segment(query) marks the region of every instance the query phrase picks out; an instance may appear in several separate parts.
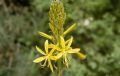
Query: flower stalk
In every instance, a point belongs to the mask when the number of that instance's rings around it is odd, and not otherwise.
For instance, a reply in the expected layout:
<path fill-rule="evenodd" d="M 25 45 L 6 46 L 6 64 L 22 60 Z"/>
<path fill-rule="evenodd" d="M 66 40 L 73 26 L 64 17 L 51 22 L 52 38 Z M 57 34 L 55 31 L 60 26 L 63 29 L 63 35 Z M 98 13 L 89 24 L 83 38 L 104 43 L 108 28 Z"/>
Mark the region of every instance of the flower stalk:
<path fill-rule="evenodd" d="M 71 46 L 73 41 L 73 37 L 70 37 L 70 38 L 66 40 L 65 37 L 68 33 L 72 31 L 76 26 L 76 23 L 75 23 L 68 28 L 68 29 L 64 31 L 64 26 L 63 26 L 65 22 L 66 18 L 66 13 L 64 12 L 64 8 L 63 3 L 59 0 L 52 0 L 50 7 L 49 16 L 49 26 L 51 30 L 52 34 L 50 35 L 47 34 L 43 32 L 39 32 L 39 34 L 43 37 L 47 39 L 45 42 L 44 47 L 45 47 L 44 50 L 46 51 L 41 50 L 38 46 L 36 46 L 36 50 L 41 54 L 44 55 L 34 60 L 33 62 L 38 63 L 44 61 L 44 64 L 41 66 L 46 66 L 47 63 L 52 72 L 54 72 L 54 70 L 56 70 L 57 76 L 61 75 L 60 72 L 61 74 L 63 67 L 64 69 L 64 64 L 67 68 L 69 65 L 69 57 L 68 59 L 69 54 L 74 54 L 79 55 L 77 56 L 81 59 L 85 59 L 86 57 L 86 55 L 85 55 L 80 52 L 80 48 L 74 48 Z M 55 66 L 58 68 L 53 67 Z M 54 63 L 54 64 L 51 63 L 55 62 Z"/>

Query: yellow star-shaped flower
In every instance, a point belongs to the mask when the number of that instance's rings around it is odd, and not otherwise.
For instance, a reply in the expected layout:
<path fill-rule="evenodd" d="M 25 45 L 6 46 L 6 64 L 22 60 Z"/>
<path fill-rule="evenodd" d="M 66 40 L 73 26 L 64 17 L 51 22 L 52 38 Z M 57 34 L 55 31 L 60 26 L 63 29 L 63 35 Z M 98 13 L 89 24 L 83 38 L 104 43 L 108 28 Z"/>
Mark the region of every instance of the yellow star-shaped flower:
<path fill-rule="evenodd" d="M 56 57 L 59 59 L 59 58 L 63 57 L 64 60 L 63 61 L 68 68 L 68 54 L 71 53 L 77 53 L 81 50 L 78 48 L 72 49 L 71 46 L 73 39 L 73 37 L 72 37 L 68 40 L 66 42 L 62 36 L 60 38 L 60 46 L 51 44 L 50 47 L 56 47 L 54 48 L 58 50 L 56 51 L 60 51 L 59 52 Z"/>
<path fill-rule="evenodd" d="M 47 50 L 49 50 L 48 47 L 48 40 L 46 40 L 45 43 L 44 47 L 45 45 L 45 52 L 43 52 L 37 45 L 36 47 L 37 51 L 43 55 L 43 56 L 38 58 L 33 61 L 34 63 L 38 63 L 43 61 L 44 59 L 45 61 L 45 65 L 47 60 L 48 61 L 48 65 L 53 73 L 53 67 L 51 61 L 52 60 L 56 60 L 57 58 L 56 57 L 52 55 L 55 49 L 54 48 L 53 46 L 53 50 L 52 48 L 50 52 Z"/>

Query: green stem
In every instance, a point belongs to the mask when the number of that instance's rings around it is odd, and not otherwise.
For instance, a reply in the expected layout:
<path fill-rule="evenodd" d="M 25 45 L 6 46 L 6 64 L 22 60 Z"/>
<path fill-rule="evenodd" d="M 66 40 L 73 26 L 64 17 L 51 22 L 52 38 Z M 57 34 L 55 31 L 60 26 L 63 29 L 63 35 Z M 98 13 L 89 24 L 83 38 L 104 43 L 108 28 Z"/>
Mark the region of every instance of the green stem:
<path fill-rule="evenodd" d="M 62 76 L 62 60 L 60 60 L 62 59 L 58 60 L 57 65 L 58 69 L 57 70 L 57 75 L 55 76 Z"/>

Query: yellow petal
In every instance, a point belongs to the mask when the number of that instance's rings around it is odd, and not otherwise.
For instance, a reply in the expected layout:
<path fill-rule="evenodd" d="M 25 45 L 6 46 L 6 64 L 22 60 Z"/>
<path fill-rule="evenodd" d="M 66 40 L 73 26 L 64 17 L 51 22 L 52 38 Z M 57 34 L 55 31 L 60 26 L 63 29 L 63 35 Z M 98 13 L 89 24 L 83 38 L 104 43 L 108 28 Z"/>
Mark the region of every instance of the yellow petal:
<path fill-rule="evenodd" d="M 55 50 L 54 46 L 53 48 L 50 52 L 50 55 L 52 55 Z"/>
<path fill-rule="evenodd" d="M 44 45 L 46 53 L 47 55 L 48 53 L 48 40 L 46 40 Z"/>
<path fill-rule="evenodd" d="M 55 47 L 57 46 L 53 44 L 49 44 L 48 47 L 51 48 Z"/>
<path fill-rule="evenodd" d="M 50 56 L 50 59 L 52 60 L 56 60 L 59 59 L 55 56 Z"/>
<path fill-rule="evenodd" d="M 38 63 L 44 60 L 45 60 L 46 57 L 44 56 L 45 57 L 40 57 L 36 59 L 32 62 L 37 63 Z"/>
<path fill-rule="evenodd" d="M 42 54 L 45 55 L 45 54 L 37 45 L 36 47 L 37 51 Z"/>
<path fill-rule="evenodd" d="M 58 53 L 57 57 L 56 55 L 57 59 L 58 59 L 62 57 L 63 53 L 61 52 L 62 53 Z"/>
<path fill-rule="evenodd" d="M 52 60 L 48 59 L 48 64 L 52 72 L 53 72 L 53 67 L 51 63 L 51 61 Z"/>
<path fill-rule="evenodd" d="M 77 54 L 81 60 L 85 59 L 86 57 L 87 56 L 81 53 L 77 53 Z"/>
<path fill-rule="evenodd" d="M 52 38 L 53 37 L 43 32 L 39 32 L 40 35 L 46 38 L 51 40 Z"/>
<path fill-rule="evenodd" d="M 70 48 L 71 45 L 73 40 L 73 37 L 71 37 L 69 43 L 68 41 L 67 49 Z"/>
<path fill-rule="evenodd" d="M 68 50 L 68 53 L 77 53 L 81 50 L 79 48 L 75 48 L 75 49 Z"/>
<path fill-rule="evenodd" d="M 58 46 L 53 44 L 49 44 L 49 48 L 54 48 L 58 51 L 61 51 L 59 47 Z"/>
<path fill-rule="evenodd" d="M 65 48 L 65 41 L 63 37 L 61 35 L 60 40 L 60 44 L 62 48 Z"/>
<path fill-rule="evenodd" d="M 67 40 L 65 42 L 66 46 L 67 45 L 71 39 L 71 38 Z"/>
<path fill-rule="evenodd" d="M 63 34 L 63 36 L 64 36 L 70 32 L 75 28 L 76 24 L 75 22 L 74 24 L 69 27 Z"/>

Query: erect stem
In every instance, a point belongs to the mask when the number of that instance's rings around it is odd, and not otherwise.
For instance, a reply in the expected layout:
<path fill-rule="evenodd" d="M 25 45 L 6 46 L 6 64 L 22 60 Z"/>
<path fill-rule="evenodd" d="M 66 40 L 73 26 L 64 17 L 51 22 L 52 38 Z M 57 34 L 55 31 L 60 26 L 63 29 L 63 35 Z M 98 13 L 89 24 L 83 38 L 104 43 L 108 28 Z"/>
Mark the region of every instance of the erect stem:
<path fill-rule="evenodd" d="M 58 60 L 57 65 L 58 69 L 57 70 L 57 75 L 55 76 L 62 76 L 62 60 L 60 60 L 62 59 Z"/>

